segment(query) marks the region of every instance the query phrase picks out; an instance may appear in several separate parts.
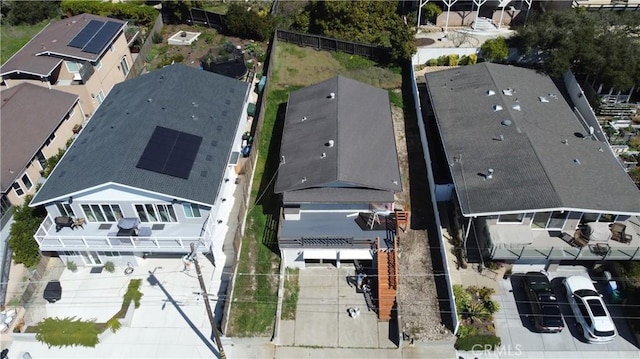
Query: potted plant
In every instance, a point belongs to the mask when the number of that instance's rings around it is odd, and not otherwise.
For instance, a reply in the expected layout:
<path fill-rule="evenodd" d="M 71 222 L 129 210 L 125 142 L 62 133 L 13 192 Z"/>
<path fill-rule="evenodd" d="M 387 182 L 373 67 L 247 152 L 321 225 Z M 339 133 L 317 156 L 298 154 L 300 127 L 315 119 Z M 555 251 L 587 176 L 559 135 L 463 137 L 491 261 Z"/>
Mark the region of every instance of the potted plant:
<path fill-rule="evenodd" d="M 67 261 L 67 269 L 68 269 L 73 272 L 76 272 L 77 270 L 77 266 L 74 261 Z"/>
<path fill-rule="evenodd" d="M 113 262 L 109 261 L 107 261 L 104 266 L 104 268 L 107 272 L 112 273 L 115 271 L 115 267 Z"/>

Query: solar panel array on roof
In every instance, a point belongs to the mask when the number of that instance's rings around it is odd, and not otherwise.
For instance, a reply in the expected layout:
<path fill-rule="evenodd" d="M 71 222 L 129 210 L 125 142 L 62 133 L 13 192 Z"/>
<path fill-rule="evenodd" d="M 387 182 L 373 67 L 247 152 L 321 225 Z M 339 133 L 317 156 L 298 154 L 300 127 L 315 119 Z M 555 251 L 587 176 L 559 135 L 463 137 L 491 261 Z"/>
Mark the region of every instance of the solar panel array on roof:
<path fill-rule="evenodd" d="M 82 49 L 91 39 L 94 35 L 104 24 L 104 22 L 96 20 L 92 20 L 87 24 L 86 24 L 82 30 L 74 37 L 68 45 L 74 47 Z"/>
<path fill-rule="evenodd" d="M 202 137 L 182 132 L 159 126 L 156 127 L 136 166 L 138 168 L 144 169 L 159 173 L 181 178 L 188 179 L 200 146 L 202 141 Z"/>
<path fill-rule="evenodd" d="M 111 21 L 102 22 L 97 20 L 92 20 L 70 41 L 69 46 L 79 48 L 84 52 L 95 54 L 99 53 L 107 44 L 120 28 L 122 24 Z"/>

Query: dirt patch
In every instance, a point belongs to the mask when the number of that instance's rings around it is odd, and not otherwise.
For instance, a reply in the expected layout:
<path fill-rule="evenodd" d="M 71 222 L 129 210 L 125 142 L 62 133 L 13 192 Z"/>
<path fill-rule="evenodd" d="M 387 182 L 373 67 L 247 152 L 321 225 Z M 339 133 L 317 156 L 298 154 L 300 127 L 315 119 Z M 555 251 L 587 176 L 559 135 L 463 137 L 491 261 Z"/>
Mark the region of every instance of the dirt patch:
<path fill-rule="evenodd" d="M 398 259 L 399 283 L 396 295 L 401 326 L 401 331 L 416 340 L 425 341 L 431 341 L 451 338 L 452 334 L 441 322 L 441 318 L 437 290 L 434 278 L 427 231 L 408 228 L 405 232 L 398 233 Z M 402 109 L 392 106 L 392 113 L 399 163 L 402 177 L 403 191 L 396 194 L 396 207 L 410 210 L 411 192 L 409 173 L 409 148 L 405 131 L 405 120 Z"/>

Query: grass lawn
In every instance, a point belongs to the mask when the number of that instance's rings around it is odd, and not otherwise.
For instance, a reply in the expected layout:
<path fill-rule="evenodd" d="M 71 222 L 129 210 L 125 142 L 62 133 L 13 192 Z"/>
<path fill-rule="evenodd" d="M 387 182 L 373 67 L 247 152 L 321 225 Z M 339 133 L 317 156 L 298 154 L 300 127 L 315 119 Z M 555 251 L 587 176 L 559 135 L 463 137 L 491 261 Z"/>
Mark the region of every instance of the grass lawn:
<path fill-rule="evenodd" d="M 50 20 L 46 20 L 34 25 L 19 25 L 15 26 L 3 25 L 0 28 L 0 37 L 2 41 L 0 43 L 0 63 L 4 64 L 5 62 L 19 50 L 34 36 L 48 24 Z"/>
<path fill-rule="evenodd" d="M 399 68 L 384 68 L 362 57 L 303 48 L 279 41 L 275 49 L 272 71 L 266 96 L 266 106 L 260 136 L 256 139 L 259 155 L 254 176 L 254 184 L 251 195 L 251 206 L 247 218 L 247 229 L 242 245 L 229 320 L 227 336 L 270 336 L 273 332 L 276 311 L 280 261 L 276 238 L 279 218 L 279 197 L 272 192 L 279 160 L 280 144 L 285 111 L 289 93 L 298 89 L 330 78 L 340 74 L 379 87 L 390 90 L 397 90 L 401 87 L 402 79 Z M 283 306 L 283 319 L 294 319 L 297 302 L 297 271 L 287 271 L 289 280 L 285 282 L 285 296 Z M 393 102 L 402 101 L 396 96 L 390 91 L 390 95 L 395 97 Z"/>

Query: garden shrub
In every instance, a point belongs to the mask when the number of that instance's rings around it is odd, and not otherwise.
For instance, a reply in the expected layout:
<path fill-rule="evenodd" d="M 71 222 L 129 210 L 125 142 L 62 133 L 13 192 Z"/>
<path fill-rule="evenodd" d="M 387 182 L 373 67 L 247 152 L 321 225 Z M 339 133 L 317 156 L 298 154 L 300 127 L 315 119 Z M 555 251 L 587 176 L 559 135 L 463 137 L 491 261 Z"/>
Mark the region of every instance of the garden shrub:
<path fill-rule="evenodd" d="M 452 54 L 448 55 L 448 65 L 451 66 L 458 66 L 459 60 L 459 55 L 457 54 Z"/>
<path fill-rule="evenodd" d="M 429 66 L 437 66 L 438 64 L 438 60 L 434 58 L 427 60 L 428 67 Z"/>
<path fill-rule="evenodd" d="M 182 63 L 184 60 L 184 55 L 180 53 L 176 53 L 178 54 L 174 54 L 171 58 L 171 61 L 175 63 Z"/>
<path fill-rule="evenodd" d="M 63 0 L 60 5 L 61 10 L 65 15 L 73 16 L 84 13 L 88 13 L 107 17 L 111 17 L 126 21 L 130 21 L 145 26 L 150 29 L 153 25 L 158 15 L 158 11 L 153 7 L 144 5 L 140 5 L 133 3 L 122 2 L 114 3 L 110 2 L 92 1 Z"/>
<path fill-rule="evenodd" d="M 438 57 L 437 61 L 437 65 L 440 66 L 448 66 L 449 57 L 447 55 L 443 55 L 443 56 Z"/>
<path fill-rule="evenodd" d="M 459 336 L 455 343 L 453 347 L 457 350 L 468 351 L 478 350 L 478 348 L 484 349 L 490 347 L 494 350 L 501 345 L 501 338 L 497 336 L 493 335 L 477 335 L 473 334 L 475 335 Z"/>
<path fill-rule="evenodd" d="M 475 54 L 472 54 L 468 55 L 468 64 L 471 65 L 476 64 L 477 62 L 477 55 Z"/>
<path fill-rule="evenodd" d="M 458 313 L 462 313 L 470 304 L 472 299 L 470 294 L 464 289 L 462 285 L 456 284 L 453 287 L 453 292 L 455 299 L 456 308 Z"/>
<path fill-rule="evenodd" d="M 67 317 L 63 319 L 57 318 L 46 318 L 37 325 L 36 340 L 43 343 L 47 344 L 50 349 L 53 346 L 59 347 L 74 346 L 78 346 L 95 347 L 99 342 L 98 336 L 99 331 L 95 324 L 95 320 L 83 321 L 74 317 Z"/>
<path fill-rule="evenodd" d="M 154 31 L 152 35 L 152 40 L 153 44 L 159 44 L 163 42 L 163 37 L 158 31 Z"/>
<path fill-rule="evenodd" d="M 111 261 L 107 261 L 104 265 L 104 269 L 109 273 L 113 273 L 115 270 L 115 266 L 113 262 Z"/>
<path fill-rule="evenodd" d="M 113 317 L 107 321 L 106 324 L 108 328 L 113 332 L 111 333 L 116 333 L 122 326 L 122 325 L 118 318 L 114 317 Z"/>
<path fill-rule="evenodd" d="M 468 64 L 469 59 L 466 55 L 462 55 L 459 60 L 458 64 L 461 66 L 464 66 Z"/>

